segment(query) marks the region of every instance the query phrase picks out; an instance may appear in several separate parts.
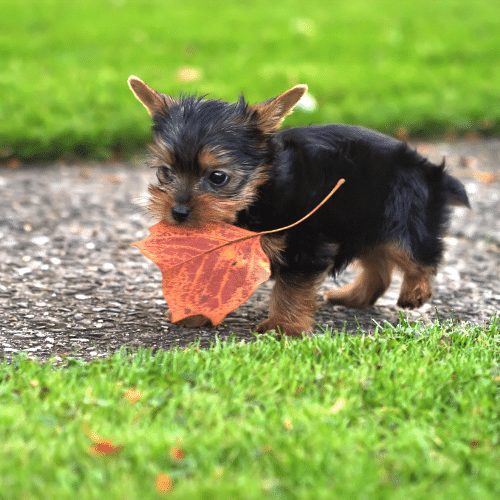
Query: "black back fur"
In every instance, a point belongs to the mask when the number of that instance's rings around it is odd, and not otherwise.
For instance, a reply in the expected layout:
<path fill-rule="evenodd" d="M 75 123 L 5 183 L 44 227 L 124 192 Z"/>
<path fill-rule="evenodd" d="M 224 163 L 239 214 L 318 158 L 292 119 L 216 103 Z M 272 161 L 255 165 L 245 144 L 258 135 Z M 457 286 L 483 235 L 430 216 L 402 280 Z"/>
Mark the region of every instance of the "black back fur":
<path fill-rule="evenodd" d="M 440 262 L 443 250 L 442 238 L 448 222 L 450 204 L 470 205 L 462 183 L 445 173 L 444 165 L 434 165 L 403 142 L 365 128 L 343 125 L 330 125 L 288 129 L 275 135 L 272 142 L 274 153 L 271 178 L 260 190 L 257 202 L 239 214 L 238 224 L 254 230 L 265 230 L 284 226 L 298 220 L 324 198 L 341 177 L 347 181 L 334 196 L 310 218 L 300 225 L 288 231 L 284 268 L 306 274 L 319 272 L 329 267 L 336 273 L 365 251 L 381 243 L 396 243 L 417 262 L 426 266 L 435 266 Z"/>

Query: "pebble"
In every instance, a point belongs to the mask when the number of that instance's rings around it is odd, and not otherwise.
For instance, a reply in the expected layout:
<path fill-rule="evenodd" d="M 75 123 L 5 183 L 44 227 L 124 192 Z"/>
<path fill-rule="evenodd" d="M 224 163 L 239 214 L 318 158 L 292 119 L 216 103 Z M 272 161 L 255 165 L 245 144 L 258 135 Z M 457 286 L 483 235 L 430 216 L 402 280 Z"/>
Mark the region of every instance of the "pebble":
<path fill-rule="evenodd" d="M 75 294 L 74 298 L 75 297 L 78 300 L 87 300 L 91 298 L 90 296 L 83 294 Z"/>
<path fill-rule="evenodd" d="M 46 236 L 38 236 L 31 238 L 31 242 L 36 245 L 38 246 L 42 246 L 47 244 L 50 240 L 51 239 Z"/>

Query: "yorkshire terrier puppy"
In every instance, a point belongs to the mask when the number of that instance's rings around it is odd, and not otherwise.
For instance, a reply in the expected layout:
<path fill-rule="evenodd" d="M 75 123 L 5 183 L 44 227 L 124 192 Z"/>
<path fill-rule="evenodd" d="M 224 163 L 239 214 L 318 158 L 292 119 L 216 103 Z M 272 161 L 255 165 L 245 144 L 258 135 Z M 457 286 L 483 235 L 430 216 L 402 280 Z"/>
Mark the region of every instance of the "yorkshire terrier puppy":
<path fill-rule="evenodd" d="M 451 205 L 470 206 L 463 184 L 445 172 L 444 165 L 434 165 L 403 142 L 368 129 L 346 125 L 310 126 L 279 131 L 280 125 L 307 90 L 307 85 L 298 85 L 278 96 L 259 104 L 251 105 L 241 98 L 235 103 L 189 96 L 175 98 L 155 91 L 137 77 L 131 76 L 128 81 L 131 90 L 148 111 L 153 122 L 152 166 L 157 168 L 158 184 L 150 186 L 150 211 L 158 218 L 172 224 L 198 226 L 211 222 L 227 222 L 256 232 L 285 226 L 301 218 L 324 198 L 341 177 L 346 183 L 324 206 L 302 224 L 275 236 L 269 235 L 263 246 L 271 261 L 275 282 L 271 295 L 268 318 L 257 326 L 258 331 L 279 330 L 291 336 L 310 332 L 313 326 L 318 287 L 328 274 L 335 275 L 356 259 L 362 270 L 353 283 L 327 292 L 325 298 L 332 304 L 355 308 L 371 306 L 388 289 L 393 271 L 397 268 L 404 275 L 397 305 L 407 308 L 419 307 L 432 296 L 431 281 L 443 254 L 442 238 L 448 222 Z"/>

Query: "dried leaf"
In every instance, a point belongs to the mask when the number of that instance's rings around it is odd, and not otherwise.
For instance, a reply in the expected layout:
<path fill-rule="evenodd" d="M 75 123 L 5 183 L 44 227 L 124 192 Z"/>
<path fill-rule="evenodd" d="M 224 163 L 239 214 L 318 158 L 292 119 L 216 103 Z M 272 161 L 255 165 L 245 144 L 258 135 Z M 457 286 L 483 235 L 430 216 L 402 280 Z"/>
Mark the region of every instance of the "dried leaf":
<path fill-rule="evenodd" d="M 108 440 L 103 440 L 98 442 L 89 448 L 89 453 L 95 455 L 99 455 L 103 456 L 116 454 L 120 452 L 124 447 L 120 445 L 115 445 L 112 441 Z"/>
<path fill-rule="evenodd" d="M 15 158 L 12 158 L 7 161 L 7 167 L 14 169 L 15 169 L 21 166 L 21 162 L 19 159 Z"/>
<path fill-rule="evenodd" d="M 338 413 L 345 407 L 347 402 L 345 398 L 338 398 L 333 405 L 329 408 L 329 413 L 333 415 Z"/>
<path fill-rule="evenodd" d="M 480 182 L 485 184 L 489 184 L 494 182 L 499 178 L 498 173 L 493 172 L 489 172 L 477 170 L 472 173 L 472 174 L 474 178 Z"/>
<path fill-rule="evenodd" d="M 123 398 L 131 404 L 135 404 L 140 400 L 142 399 L 143 395 L 143 393 L 139 390 L 135 388 L 130 388 L 125 391 L 123 395 Z"/>
<path fill-rule="evenodd" d="M 184 66 L 177 69 L 176 75 L 176 79 L 181 82 L 190 82 L 200 80 L 202 77 L 202 72 L 199 68 Z"/>
<path fill-rule="evenodd" d="M 156 486 L 156 490 L 160 493 L 167 493 L 171 491 L 173 487 L 173 481 L 171 477 L 167 474 L 165 473 L 159 473 L 156 478 L 155 484 Z"/>
<path fill-rule="evenodd" d="M 181 448 L 177 447 L 171 447 L 170 450 L 170 457 L 174 460 L 179 461 L 184 459 L 185 455 L 184 451 Z"/>
<path fill-rule="evenodd" d="M 88 450 L 90 454 L 103 456 L 116 454 L 122 450 L 123 446 L 119 445 L 115 445 L 112 441 L 101 436 L 97 434 L 89 429 L 88 424 L 84 423 L 83 429 L 88 438 L 94 443 Z"/>
<path fill-rule="evenodd" d="M 132 244 L 161 269 L 163 281 L 163 294 L 171 312 L 170 320 L 175 323 L 193 316 L 204 316 L 216 325 L 251 296 L 260 284 L 270 277 L 270 262 L 261 245 L 261 237 L 268 234 L 280 232 L 302 223 L 324 204 L 345 181 L 341 178 L 336 185 L 324 199 L 312 210 L 298 221 L 285 227 L 258 233 L 224 223 L 196 228 L 167 224 L 161 221 L 150 228 L 150 235 L 145 239 Z"/>
<path fill-rule="evenodd" d="M 459 165 L 464 168 L 471 169 L 471 176 L 481 183 L 489 184 L 495 182 L 499 177 L 498 172 L 491 172 L 485 171 L 480 169 L 479 164 L 479 158 L 472 156 L 461 156 L 459 160 Z"/>
<path fill-rule="evenodd" d="M 283 421 L 283 426 L 285 429 L 285 430 L 289 431 L 293 430 L 293 423 L 291 419 L 287 417 Z"/>
<path fill-rule="evenodd" d="M 409 133 L 407 128 L 403 127 L 400 127 L 396 129 L 394 133 L 395 137 L 403 141 L 405 141 L 409 140 Z"/>

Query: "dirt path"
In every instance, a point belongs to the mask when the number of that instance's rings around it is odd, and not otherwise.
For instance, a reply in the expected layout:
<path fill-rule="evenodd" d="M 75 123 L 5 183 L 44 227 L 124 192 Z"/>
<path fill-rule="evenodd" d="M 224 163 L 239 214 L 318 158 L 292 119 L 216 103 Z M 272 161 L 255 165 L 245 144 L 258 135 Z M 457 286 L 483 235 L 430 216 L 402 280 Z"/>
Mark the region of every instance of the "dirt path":
<path fill-rule="evenodd" d="M 269 285 L 263 286 L 248 303 L 231 315 L 217 329 L 191 330 L 173 326 L 166 322 L 159 270 L 129 245 L 132 241 L 143 238 L 151 221 L 140 206 L 152 171 L 139 165 L 58 165 L 47 167 L 0 168 L 0 355 L 23 351 L 37 357 L 59 356 L 71 353 L 86 358 L 104 356 L 122 346 L 146 346 L 166 348 L 187 343 L 199 337 L 204 345 L 217 335 L 225 336 L 233 331 L 238 337 L 252 339 L 251 328 L 265 315 Z M 489 183 L 475 175 L 471 165 L 487 172 L 500 172 L 500 140 L 455 143 L 417 144 L 419 150 L 438 161 L 445 154 L 454 173 L 464 179 L 474 210 L 456 209 L 447 243 L 445 260 L 436 279 L 432 301 L 417 311 L 406 313 L 410 319 L 434 320 L 450 318 L 482 323 L 500 310 L 500 179 Z M 323 304 L 317 316 L 319 326 L 373 329 L 377 322 L 396 322 L 401 311 L 395 306 L 399 282 L 397 278 L 387 294 L 372 308 L 362 312 Z M 352 270 L 342 274 L 339 284 L 352 279 Z"/>

